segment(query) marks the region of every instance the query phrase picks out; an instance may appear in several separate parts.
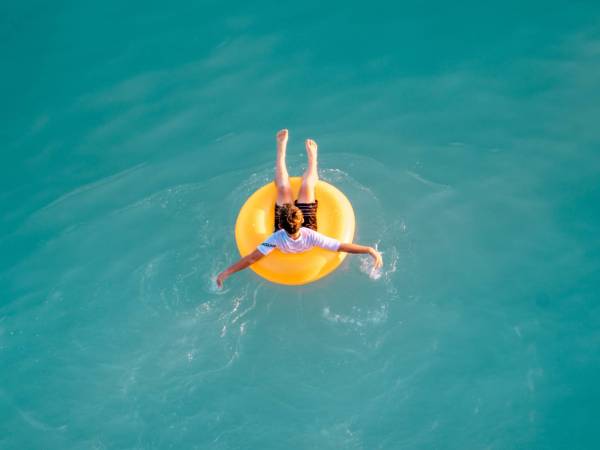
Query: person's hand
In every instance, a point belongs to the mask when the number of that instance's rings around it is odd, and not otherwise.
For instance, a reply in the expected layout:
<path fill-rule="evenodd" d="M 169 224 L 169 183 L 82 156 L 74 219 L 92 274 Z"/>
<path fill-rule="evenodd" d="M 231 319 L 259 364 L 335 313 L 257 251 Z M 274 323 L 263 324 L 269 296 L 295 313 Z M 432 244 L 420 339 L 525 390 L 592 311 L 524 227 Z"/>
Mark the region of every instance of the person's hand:
<path fill-rule="evenodd" d="M 383 266 L 383 262 L 382 258 L 381 253 L 374 249 L 375 248 L 370 248 L 370 254 L 374 260 L 374 269 L 378 269 L 382 267 Z"/>
<path fill-rule="evenodd" d="M 221 289 L 223 286 L 224 281 L 226 278 L 224 271 L 217 276 L 216 283 L 219 289 Z"/>
<path fill-rule="evenodd" d="M 276 136 L 278 145 L 286 145 L 288 140 L 288 131 L 287 129 L 283 129 L 279 131 L 278 132 Z"/>

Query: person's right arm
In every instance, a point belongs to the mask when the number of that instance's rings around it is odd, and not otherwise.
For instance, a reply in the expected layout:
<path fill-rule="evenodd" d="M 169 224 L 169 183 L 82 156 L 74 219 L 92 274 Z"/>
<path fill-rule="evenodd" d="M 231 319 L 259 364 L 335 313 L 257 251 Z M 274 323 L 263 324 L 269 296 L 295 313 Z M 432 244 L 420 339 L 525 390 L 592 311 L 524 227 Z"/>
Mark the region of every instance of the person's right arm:
<path fill-rule="evenodd" d="M 373 258 L 374 262 L 374 268 L 377 269 L 382 267 L 383 263 L 382 256 L 377 250 L 372 247 L 364 246 L 356 244 L 350 243 L 341 243 L 337 251 L 342 252 L 357 254 L 369 254 Z"/>

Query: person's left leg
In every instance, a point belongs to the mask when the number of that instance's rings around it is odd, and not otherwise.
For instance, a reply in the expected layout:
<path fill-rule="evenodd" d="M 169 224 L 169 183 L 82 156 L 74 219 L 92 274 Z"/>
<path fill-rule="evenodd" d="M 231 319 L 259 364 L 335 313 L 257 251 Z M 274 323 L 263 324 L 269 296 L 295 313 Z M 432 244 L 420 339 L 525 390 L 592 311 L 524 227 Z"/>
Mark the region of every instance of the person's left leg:
<path fill-rule="evenodd" d="M 277 134 L 277 152 L 275 168 L 275 183 L 277 191 L 276 204 L 277 205 L 281 206 L 288 203 L 292 203 L 293 199 L 293 196 L 290 184 L 286 163 L 286 153 L 288 138 L 288 129 L 282 129 Z"/>
<path fill-rule="evenodd" d="M 280 228 L 280 212 L 282 205 L 293 203 L 293 193 L 290 184 L 286 163 L 286 153 L 288 138 L 288 129 L 282 129 L 277 134 L 277 152 L 275 168 L 275 175 L 276 197 L 274 213 L 274 231 L 278 231 Z"/>
<path fill-rule="evenodd" d="M 308 167 L 304 174 L 303 173 L 302 181 L 297 201 L 299 203 L 314 203 L 316 199 L 315 194 L 315 188 L 318 180 L 317 159 L 317 145 L 315 141 L 311 139 L 307 139 L 305 143 L 308 160 Z"/>

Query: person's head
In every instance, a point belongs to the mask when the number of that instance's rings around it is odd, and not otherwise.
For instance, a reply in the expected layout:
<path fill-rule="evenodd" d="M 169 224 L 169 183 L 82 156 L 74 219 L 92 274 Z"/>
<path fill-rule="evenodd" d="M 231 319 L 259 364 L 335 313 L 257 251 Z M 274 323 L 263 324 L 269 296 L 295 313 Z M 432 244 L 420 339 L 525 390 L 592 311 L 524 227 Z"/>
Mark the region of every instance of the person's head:
<path fill-rule="evenodd" d="M 286 204 L 281 208 L 280 213 L 280 225 L 287 233 L 291 235 L 295 235 L 300 229 L 302 225 L 303 221 L 303 215 L 301 211 L 298 207 L 290 204 Z"/>

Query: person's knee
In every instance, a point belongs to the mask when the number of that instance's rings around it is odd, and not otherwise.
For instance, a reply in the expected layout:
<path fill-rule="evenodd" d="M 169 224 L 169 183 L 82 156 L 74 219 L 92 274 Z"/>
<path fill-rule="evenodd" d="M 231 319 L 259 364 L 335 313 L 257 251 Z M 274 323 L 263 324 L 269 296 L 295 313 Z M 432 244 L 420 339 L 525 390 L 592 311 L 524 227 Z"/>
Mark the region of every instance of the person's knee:
<path fill-rule="evenodd" d="M 277 189 L 281 191 L 291 191 L 291 188 L 288 180 L 276 180 L 275 183 Z"/>
<path fill-rule="evenodd" d="M 277 189 L 278 198 L 283 199 L 290 199 L 292 196 L 292 191 L 290 187 L 285 185 L 281 187 L 278 186 Z"/>
<path fill-rule="evenodd" d="M 305 178 L 307 179 L 303 179 L 302 186 L 303 189 L 312 190 L 315 188 L 317 183 L 318 179 L 314 178 Z"/>
<path fill-rule="evenodd" d="M 302 183 L 305 184 L 315 184 L 318 180 L 318 173 L 316 172 L 312 172 L 310 173 L 305 173 L 302 178 Z"/>

